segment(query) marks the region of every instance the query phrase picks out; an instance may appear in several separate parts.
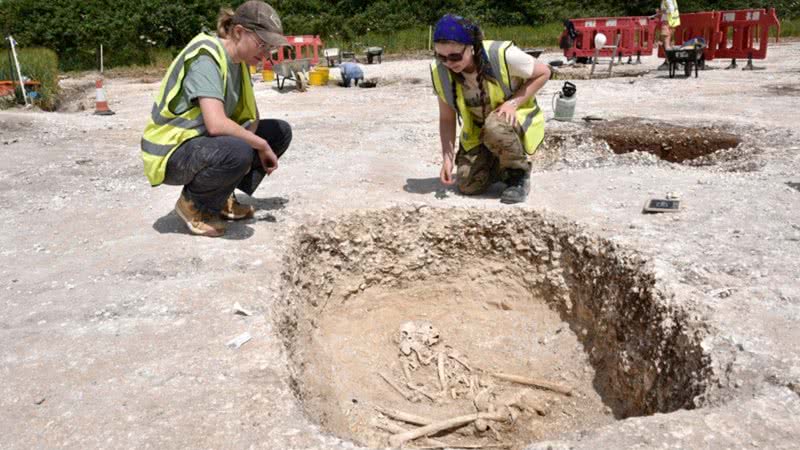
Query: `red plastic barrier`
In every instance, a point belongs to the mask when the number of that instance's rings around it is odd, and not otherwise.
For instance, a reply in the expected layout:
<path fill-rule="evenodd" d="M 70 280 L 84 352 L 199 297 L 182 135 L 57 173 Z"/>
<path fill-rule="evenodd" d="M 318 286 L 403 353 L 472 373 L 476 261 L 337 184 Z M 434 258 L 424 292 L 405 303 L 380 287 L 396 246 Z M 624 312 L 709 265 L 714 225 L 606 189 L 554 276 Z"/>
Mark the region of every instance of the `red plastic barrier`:
<path fill-rule="evenodd" d="M 777 28 L 776 43 L 780 34 L 780 24 L 774 8 L 769 10 L 759 9 L 724 11 L 720 11 L 720 40 L 716 49 L 716 56 L 720 58 L 765 59 L 767 54 L 769 30 L 772 26 Z M 753 47 L 758 42 L 758 48 Z"/>
<path fill-rule="evenodd" d="M 704 50 L 704 57 L 707 62 L 719 56 L 716 52 L 717 46 L 721 40 L 722 36 L 719 30 L 720 24 L 720 12 L 699 12 L 697 13 L 680 14 L 680 20 L 681 24 L 675 28 L 672 38 L 672 45 L 678 46 L 691 39 L 701 37 L 705 39 L 707 47 Z M 659 46 L 658 57 L 664 58 L 665 55 L 663 46 Z M 655 20 L 658 26 L 662 26 L 660 18 Z"/>
<path fill-rule="evenodd" d="M 634 36 L 633 53 L 638 56 L 645 55 L 651 55 L 654 49 L 655 37 L 657 22 L 646 17 L 636 17 L 634 24 Z"/>
<path fill-rule="evenodd" d="M 319 62 L 319 50 L 322 46 L 322 42 L 319 36 L 311 35 L 304 35 L 300 36 L 286 36 L 291 47 L 282 47 L 277 52 L 277 56 L 262 59 L 264 69 L 271 69 L 273 65 L 283 62 L 285 60 L 309 59 L 311 65 L 317 65 Z"/>
<path fill-rule="evenodd" d="M 595 53 L 594 37 L 599 33 L 603 33 L 606 37 L 606 46 L 613 46 L 619 37 L 619 45 L 617 49 L 617 56 L 631 56 L 643 54 L 648 51 L 652 53 L 654 25 L 650 24 L 646 17 L 619 17 L 617 18 L 592 18 L 570 19 L 575 27 L 577 35 L 571 48 L 564 49 L 564 56 L 568 58 L 583 57 L 593 57 Z M 613 55 L 614 48 L 603 48 L 598 51 L 598 56 L 609 57 Z M 562 34 L 560 40 L 566 36 L 566 29 Z"/>
<path fill-rule="evenodd" d="M 731 58 L 766 59 L 769 29 L 777 26 L 777 35 L 780 36 L 780 24 L 774 9 L 755 9 L 712 12 L 700 12 L 680 15 L 681 24 L 675 28 L 672 38 L 673 45 L 678 46 L 691 39 L 701 37 L 705 39 L 707 46 L 704 50 L 705 60 L 709 61 L 718 58 Z M 571 48 L 564 49 L 564 56 L 568 58 L 581 57 L 593 57 L 595 52 L 594 37 L 599 33 L 606 34 L 608 47 L 613 45 L 619 35 L 620 41 L 617 51 L 618 56 L 646 55 L 652 54 L 656 29 L 661 26 L 661 18 L 651 19 L 647 17 L 621 17 L 619 18 L 599 18 L 571 19 L 578 34 Z M 612 56 L 614 49 L 604 48 L 599 50 L 599 56 L 606 57 Z M 658 54 L 662 59 L 665 55 L 663 47 L 659 47 Z M 562 40 L 566 35 L 566 30 L 561 35 Z"/>

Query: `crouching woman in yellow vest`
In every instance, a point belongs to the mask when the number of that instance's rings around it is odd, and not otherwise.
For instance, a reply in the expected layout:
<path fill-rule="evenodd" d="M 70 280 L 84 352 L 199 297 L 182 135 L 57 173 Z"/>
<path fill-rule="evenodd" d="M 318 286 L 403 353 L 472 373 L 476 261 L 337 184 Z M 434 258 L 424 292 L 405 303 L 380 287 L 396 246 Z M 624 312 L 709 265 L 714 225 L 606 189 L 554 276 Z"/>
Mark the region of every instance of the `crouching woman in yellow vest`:
<path fill-rule="evenodd" d="M 439 129 L 443 159 L 440 178 L 443 183 L 449 185 L 456 181 L 460 192 L 469 195 L 484 193 L 494 181 L 504 181 L 507 186 L 500 196 L 503 203 L 518 203 L 526 200 L 530 187 L 531 158 L 544 138 L 544 115 L 533 98 L 550 77 L 550 70 L 510 42 L 484 40 L 480 27 L 461 17 L 446 14 L 437 23 L 434 34 L 435 61 L 431 65 L 433 84 L 439 102 Z M 455 149 L 457 121 L 462 125 L 457 155 Z M 456 168 L 456 180 L 452 175 L 454 164 Z"/>
<path fill-rule="evenodd" d="M 202 33 L 194 38 L 172 62 L 163 80 L 141 142 L 145 173 L 152 186 L 163 184 L 184 186 L 175 210 L 193 234 L 215 237 L 224 234 L 226 225 L 223 219 L 236 220 L 254 216 L 254 208 L 237 202 L 233 192 L 237 188 L 251 196 L 264 177 L 278 169 L 278 158 L 289 146 L 292 136 L 289 124 L 280 120 L 260 119 L 254 96 L 248 65 L 256 65 L 264 54 L 274 48 L 289 44 L 283 35 L 280 19 L 272 7 L 259 0 L 252 0 L 242 4 L 236 11 L 222 10 L 218 24 L 218 37 Z"/>

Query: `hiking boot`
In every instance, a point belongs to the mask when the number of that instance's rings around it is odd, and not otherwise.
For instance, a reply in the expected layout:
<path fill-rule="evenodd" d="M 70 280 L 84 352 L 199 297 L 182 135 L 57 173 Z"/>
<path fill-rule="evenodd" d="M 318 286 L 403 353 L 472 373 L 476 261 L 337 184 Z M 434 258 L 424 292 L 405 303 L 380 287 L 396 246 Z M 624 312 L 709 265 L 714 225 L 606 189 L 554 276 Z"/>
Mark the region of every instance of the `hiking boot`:
<path fill-rule="evenodd" d="M 232 193 L 227 200 L 220 214 L 224 218 L 232 220 L 239 220 L 253 217 L 255 210 L 253 206 L 249 205 L 243 205 L 237 201 L 234 194 Z"/>
<path fill-rule="evenodd" d="M 521 169 L 512 169 L 507 171 L 509 176 L 507 183 L 507 188 L 502 192 L 500 202 L 507 204 L 520 203 L 526 201 L 530 188 L 530 171 Z"/>
<path fill-rule="evenodd" d="M 189 230 L 192 234 L 210 237 L 217 237 L 221 236 L 225 233 L 226 225 L 216 214 L 200 211 L 195 207 L 193 202 L 181 195 L 175 206 L 175 210 L 177 214 L 186 224 Z"/>

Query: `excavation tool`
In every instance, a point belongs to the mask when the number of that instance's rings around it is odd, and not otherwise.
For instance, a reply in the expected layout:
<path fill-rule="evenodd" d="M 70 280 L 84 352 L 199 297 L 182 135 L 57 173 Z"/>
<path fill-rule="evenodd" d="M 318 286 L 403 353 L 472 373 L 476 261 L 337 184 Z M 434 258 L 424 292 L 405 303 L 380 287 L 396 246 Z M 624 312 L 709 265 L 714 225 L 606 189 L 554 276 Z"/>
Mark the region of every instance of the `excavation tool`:
<path fill-rule="evenodd" d="M 17 55 L 16 49 L 17 43 L 11 35 L 8 35 L 5 39 L 9 41 L 14 63 L 16 69 L 17 77 L 23 98 L 26 106 L 28 106 L 29 102 L 28 97 L 25 91 L 24 82 L 21 72 L 20 66 Z"/>

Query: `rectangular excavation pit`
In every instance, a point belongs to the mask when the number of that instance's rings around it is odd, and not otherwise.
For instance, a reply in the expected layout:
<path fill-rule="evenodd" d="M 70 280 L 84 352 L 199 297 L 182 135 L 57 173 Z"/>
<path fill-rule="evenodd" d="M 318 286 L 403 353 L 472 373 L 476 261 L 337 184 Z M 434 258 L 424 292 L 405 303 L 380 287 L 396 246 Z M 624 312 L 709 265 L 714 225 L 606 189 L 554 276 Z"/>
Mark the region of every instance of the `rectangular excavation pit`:
<path fill-rule="evenodd" d="M 398 436 L 423 424 L 474 413 L 500 414 L 502 419 L 476 422 L 414 441 L 408 445 L 509 445 L 521 449 L 528 443 L 602 425 L 618 419 L 700 406 L 710 378 L 710 360 L 700 346 L 704 330 L 655 288 L 655 280 L 645 261 L 632 252 L 587 234 L 574 225 L 527 211 L 484 211 L 422 208 L 388 210 L 358 214 L 302 228 L 287 259 L 278 325 L 288 350 L 294 391 L 311 419 L 339 437 L 373 447 L 398 444 Z M 531 387 L 496 377 L 498 371 L 534 380 L 546 389 Z M 394 419 L 402 412 L 425 417 L 415 425 Z"/>

